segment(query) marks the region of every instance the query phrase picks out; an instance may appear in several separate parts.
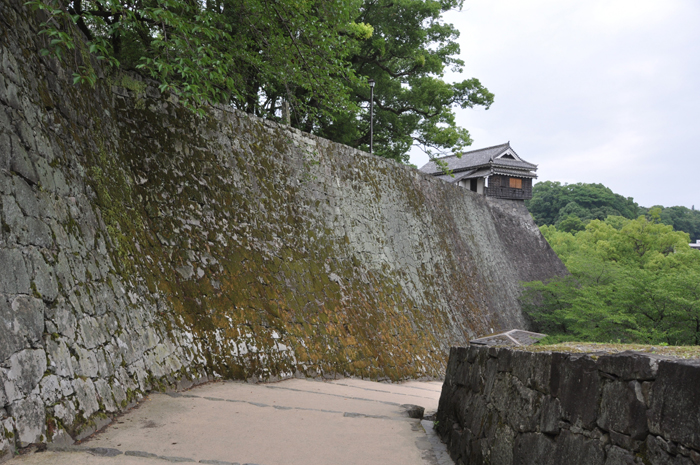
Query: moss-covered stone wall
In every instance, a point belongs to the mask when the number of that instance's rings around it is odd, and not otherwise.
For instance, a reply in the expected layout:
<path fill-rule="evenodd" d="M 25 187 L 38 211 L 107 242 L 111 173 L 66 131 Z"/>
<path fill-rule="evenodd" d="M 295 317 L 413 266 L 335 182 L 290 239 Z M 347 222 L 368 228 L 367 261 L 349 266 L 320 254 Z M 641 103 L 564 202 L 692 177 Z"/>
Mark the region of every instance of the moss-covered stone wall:
<path fill-rule="evenodd" d="M 350 375 L 382 379 L 443 376 L 449 345 L 464 344 L 471 336 L 524 325 L 517 299 L 521 279 L 544 279 L 565 270 L 537 230 L 522 203 L 490 200 L 388 161 L 226 108 L 210 108 L 202 119 L 185 110 L 175 99 L 134 75 L 110 74 L 91 63 L 102 77 L 94 88 L 72 85 L 71 67 L 84 65 L 85 53 L 76 53 L 63 64 L 42 56 L 36 18 L 16 0 L 1 0 L 0 14 L 0 267 L 0 449 L 8 452 L 38 441 L 69 441 L 84 436 L 149 390 L 182 387 L 215 377 L 269 379 L 290 376 L 325 376 Z"/>

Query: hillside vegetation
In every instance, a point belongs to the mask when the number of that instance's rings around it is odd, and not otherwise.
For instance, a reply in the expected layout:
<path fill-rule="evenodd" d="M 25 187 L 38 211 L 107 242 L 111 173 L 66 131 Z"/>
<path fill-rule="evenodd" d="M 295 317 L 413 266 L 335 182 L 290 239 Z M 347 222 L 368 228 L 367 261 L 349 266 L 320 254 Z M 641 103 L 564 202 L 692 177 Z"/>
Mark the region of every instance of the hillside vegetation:
<path fill-rule="evenodd" d="M 688 233 L 692 242 L 700 238 L 700 211 L 692 210 L 682 206 L 665 207 L 658 205 L 648 208 L 639 206 L 631 197 L 625 197 L 600 184 L 562 184 L 558 182 L 544 181 L 536 184 L 533 188 L 533 198 L 525 203 L 539 226 L 554 225 L 561 231 L 572 232 L 582 231 L 590 220 L 604 220 L 609 216 L 621 216 L 628 219 L 636 219 L 640 214 L 651 218 L 653 214 L 657 222 L 672 226 L 675 230 Z"/>
<path fill-rule="evenodd" d="M 564 184 L 547 181 L 535 185 L 532 198 L 527 205 L 541 231 L 572 275 L 545 282 L 525 283 L 526 290 L 522 297 L 523 307 L 535 329 L 550 335 L 548 342 L 573 340 L 580 341 L 688 345 L 700 345 L 700 253 L 689 248 L 689 240 L 700 237 L 700 212 L 682 207 L 640 207 L 632 198 L 620 195 L 601 184 Z"/>

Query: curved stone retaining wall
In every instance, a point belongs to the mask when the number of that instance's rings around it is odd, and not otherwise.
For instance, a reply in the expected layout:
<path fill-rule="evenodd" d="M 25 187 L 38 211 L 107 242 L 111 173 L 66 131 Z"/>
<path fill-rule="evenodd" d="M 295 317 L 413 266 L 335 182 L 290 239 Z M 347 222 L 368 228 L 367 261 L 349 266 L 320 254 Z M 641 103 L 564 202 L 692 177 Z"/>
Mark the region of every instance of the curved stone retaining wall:
<path fill-rule="evenodd" d="M 80 48 L 63 64 L 39 54 L 43 46 L 36 19 L 19 0 L 1 0 L 0 5 L 0 449 L 7 458 L 15 448 L 46 441 L 72 441 L 87 434 L 151 389 L 178 388 L 216 377 L 247 379 L 350 375 L 375 378 L 439 377 L 444 373 L 449 345 L 464 344 L 472 336 L 524 325 L 517 299 L 521 280 L 544 279 L 566 271 L 530 219 L 522 203 L 494 202 L 401 165 L 226 108 L 209 108 L 203 118 L 194 115 L 152 84 L 132 75 L 109 75 Z M 100 77 L 95 88 L 72 84 L 73 66 L 93 66 Z"/>
<path fill-rule="evenodd" d="M 614 354 L 567 354 L 471 346 L 451 350 L 437 417 L 438 430 L 456 463 L 466 465 L 490 464 L 573 465 L 694 465 L 700 462 L 700 360 L 673 360 L 655 356 L 630 353 Z"/>

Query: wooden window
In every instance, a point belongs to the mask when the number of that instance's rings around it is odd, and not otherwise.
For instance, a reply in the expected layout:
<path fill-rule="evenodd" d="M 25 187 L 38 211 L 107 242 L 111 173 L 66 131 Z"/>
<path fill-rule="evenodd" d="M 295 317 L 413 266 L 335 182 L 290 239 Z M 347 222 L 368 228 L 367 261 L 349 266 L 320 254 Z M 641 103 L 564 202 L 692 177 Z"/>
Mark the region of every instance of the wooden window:
<path fill-rule="evenodd" d="M 512 177 L 509 179 L 510 183 L 510 187 L 513 188 L 522 189 L 522 179 L 520 178 L 514 178 Z"/>

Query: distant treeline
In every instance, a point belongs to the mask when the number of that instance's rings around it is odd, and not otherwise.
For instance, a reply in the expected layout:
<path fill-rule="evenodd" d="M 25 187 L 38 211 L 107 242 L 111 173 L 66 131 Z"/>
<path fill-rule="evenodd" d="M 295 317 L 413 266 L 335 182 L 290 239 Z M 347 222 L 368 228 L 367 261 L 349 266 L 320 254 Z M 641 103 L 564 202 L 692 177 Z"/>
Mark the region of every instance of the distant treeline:
<path fill-rule="evenodd" d="M 692 210 L 682 206 L 664 207 L 659 205 L 647 208 L 639 206 L 632 198 L 617 194 L 602 184 L 562 184 L 558 182 L 544 181 L 536 184 L 533 188 L 533 198 L 525 202 L 527 207 L 539 226 L 554 225 L 558 230 L 573 233 L 583 230 L 591 220 L 604 220 L 609 216 L 621 216 L 628 219 L 635 219 L 643 215 L 660 223 L 672 226 L 674 230 L 688 233 L 692 242 L 700 238 L 700 211 Z"/>

